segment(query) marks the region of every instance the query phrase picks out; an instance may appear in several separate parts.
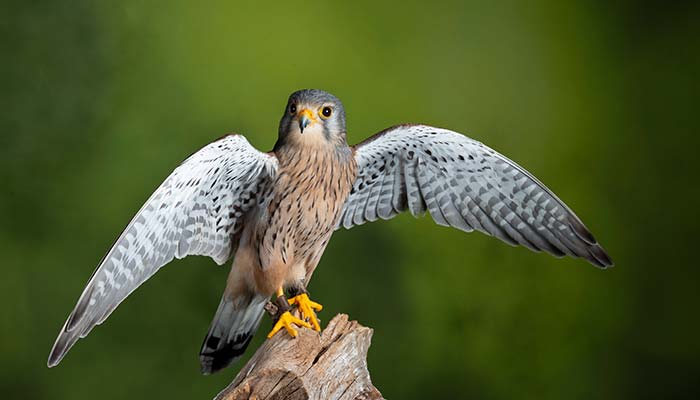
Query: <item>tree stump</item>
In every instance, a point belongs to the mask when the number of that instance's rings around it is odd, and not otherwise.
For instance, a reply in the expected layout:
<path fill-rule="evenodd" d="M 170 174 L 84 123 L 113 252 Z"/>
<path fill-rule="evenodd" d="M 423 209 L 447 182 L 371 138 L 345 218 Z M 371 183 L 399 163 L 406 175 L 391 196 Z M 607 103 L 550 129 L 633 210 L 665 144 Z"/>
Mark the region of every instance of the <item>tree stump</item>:
<path fill-rule="evenodd" d="M 382 399 L 381 393 L 372 385 L 367 367 L 366 357 L 371 341 L 372 329 L 365 327 L 354 321 L 349 321 L 347 315 L 339 314 L 334 317 L 320 334 L 310 329 L 300 328 L 298 338 L 293 338 L 282 332 L 265 341 L 228 387 L 221 392 L 214 400 L 267 399 L 284 400 L 343 400 L 358 399 L 369 400 Z"/>

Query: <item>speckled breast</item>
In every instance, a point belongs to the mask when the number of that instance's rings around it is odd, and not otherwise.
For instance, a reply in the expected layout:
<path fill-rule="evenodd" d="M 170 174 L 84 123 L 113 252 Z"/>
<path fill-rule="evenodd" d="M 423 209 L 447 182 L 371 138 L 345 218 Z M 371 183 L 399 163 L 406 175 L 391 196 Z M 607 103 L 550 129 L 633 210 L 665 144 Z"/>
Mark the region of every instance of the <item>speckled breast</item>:
<path fill-rule="evenodd" d="M 324 249 L 334 229 L 352 185 L 356 172 L 356 165 L 351 155 L 319 152 L 311 152 L 307 154 L 300 154 L 288 160 L 282 157 L 286 162 L 281 166 L 275 185 L 276 190 L 268 206 L 269 223 L 263 234 L 263 243 L 270 243 L 270 248 L 280 252 L 282 260 L 285 264 L 302 262 L 314 257 Z"/>

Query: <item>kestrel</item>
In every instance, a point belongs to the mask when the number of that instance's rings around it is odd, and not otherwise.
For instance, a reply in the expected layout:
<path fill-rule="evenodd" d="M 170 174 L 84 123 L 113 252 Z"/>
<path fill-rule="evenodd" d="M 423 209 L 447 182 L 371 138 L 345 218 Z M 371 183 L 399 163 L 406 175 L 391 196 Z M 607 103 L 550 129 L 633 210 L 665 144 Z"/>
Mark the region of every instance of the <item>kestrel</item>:
<path fill-rule="evenodd" d="M 301 90 L 290 95 L 279 125 L 278 140 L 270 153 L 259 152 L 242 135 L 232 134 L 215 141 L 190 156 L 166 178 L 137 213 L 96 269 L 58 336 L 48 360 L 49 368 L 58 364 L 72 346 L 106 318 L 133 291 L 167 262 L 190 255 L 207 255 L 220 265 L 234 257 L 224 293 L 199 354 L 203 374 L 219 371 L 241 356 L 250 342 L 273 295 L 278 309 L 270 337 L 283 328 L 295 338 L 297 326 L 321 330 L 315 313 L 322 307 L 309 299 L 306 287 L 334 231 L 381 219 L 389 219 L 407 210 L 415 217 L 428 212 L 436 223 L 469 232 L 476 230 L 510 243 L 559 256 L 579 257 L 603 269 L 613 262 L 573 211 L 525 169 L 485 145 L 453 131 L 424 125 L 407 124 L 391 127 L 354 146 L 347 145 L 345 113 L 342 103 L 335 96 L 320 90 Z M 297 306 L 300 318 L 289 312 Z"/>

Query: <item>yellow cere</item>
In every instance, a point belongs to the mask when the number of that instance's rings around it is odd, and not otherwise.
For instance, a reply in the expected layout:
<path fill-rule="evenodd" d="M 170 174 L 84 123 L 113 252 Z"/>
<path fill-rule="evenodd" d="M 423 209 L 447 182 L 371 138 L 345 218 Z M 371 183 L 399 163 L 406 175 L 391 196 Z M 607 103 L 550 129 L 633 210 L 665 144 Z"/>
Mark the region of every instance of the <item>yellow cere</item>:
<path fill-rule="evenodd" d="M 316 120 L 316 118 L 313 113 L 313 112 L 308 109 L 305 108 L 300 111 L 299 116 L 305 115 L 308 118 L 313 122 L 317 121 Z"/>

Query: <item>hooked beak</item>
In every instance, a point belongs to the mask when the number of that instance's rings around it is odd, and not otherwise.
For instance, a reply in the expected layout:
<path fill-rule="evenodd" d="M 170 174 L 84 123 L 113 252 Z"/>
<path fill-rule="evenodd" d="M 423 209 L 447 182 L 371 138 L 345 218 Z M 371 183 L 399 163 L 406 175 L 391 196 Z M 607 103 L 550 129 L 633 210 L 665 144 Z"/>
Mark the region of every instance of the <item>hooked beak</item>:
<path fill-rule="evenodd" d="M 315 121 L 315 119 L 311 111 L 307 109 L 303 109 L 299 114 L 299 117 L 298 121 L 301 134 L 302 132 L 303 134 L 304 129 L 310 124 Z"/>

